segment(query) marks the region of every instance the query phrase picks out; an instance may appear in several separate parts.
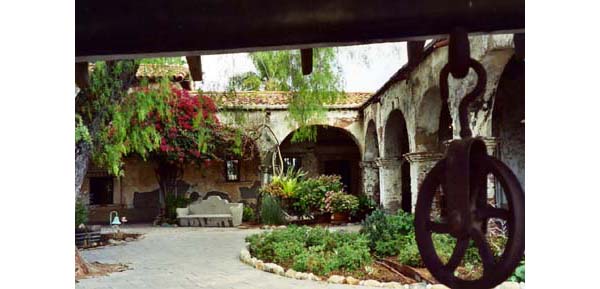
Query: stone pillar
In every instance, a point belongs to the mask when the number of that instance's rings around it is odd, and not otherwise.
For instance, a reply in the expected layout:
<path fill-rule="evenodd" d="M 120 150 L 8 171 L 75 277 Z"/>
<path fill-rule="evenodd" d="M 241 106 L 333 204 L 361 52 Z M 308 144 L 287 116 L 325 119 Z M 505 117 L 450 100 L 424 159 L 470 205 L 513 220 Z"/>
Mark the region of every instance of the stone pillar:
<path fill-rule="evenodd" d="M 380 200 L 380 191 L 379 172 L 379 168 L 377 165 L 376 161 L 363 161 L 359 163 L 359 165 L 362 171 L 363 187 L 363 193 L 370 197 L 374 200 L 379 204 Z"/>
<path fill-rule="evenodd" d="M 272 175 L 272 166 L 270 165 L 260 165 L 259 168 L 260 178 L 261 182 L 261 186 L 263 186 L 267 184 L 271 181 Z"/>
<path fill-rule="evenodd" d="M 488 175 L 487 188 L 487 195 L 488 203 L 495 205 L 497 200 L 496 199 L 496 181 L 494 175 Z M 482 139 L 485 143 L 488 155 L 496 157 L 496 152 L 499 145 L 499 139 L 494 137 L 482 137 Z"/>
<path fill-rule="evenodd" d="M 443 154 L 436 152 L 431 152 L 423 151 L 421 152 L 416 152 L 408 153 L 403 155 L 406 160 L 410 162 L 411 174 L 411 210 L 414 214 L 419 190 L 422 183 L 424 179 L 427 174 L 439 160 L 443 158 Z"/>
<path fill-rule="evenodd" d="M 402 192 L 401 168 L 402 160 L 399 158 L 387 158 L 389 159 L 378 158 L 376 162 L 379 168 L 380 189 L 381 195 L 381 202 L 380 202 L 385 210 L 390 213 L 396 213 L 401 207 L 401 198 Z"/>

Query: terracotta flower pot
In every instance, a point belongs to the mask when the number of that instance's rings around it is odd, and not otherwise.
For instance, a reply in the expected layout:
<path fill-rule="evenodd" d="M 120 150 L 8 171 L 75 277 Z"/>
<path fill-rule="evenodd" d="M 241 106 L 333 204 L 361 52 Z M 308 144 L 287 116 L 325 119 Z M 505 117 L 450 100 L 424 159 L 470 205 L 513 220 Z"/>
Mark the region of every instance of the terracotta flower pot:
<path fill-rule="evenodd" d="M 348 221 L 349 219 L 349 213 L 347 212 L 338 212 L 332 214 L 332 223 L 343 223 Z"/>
<path fill-rule="evenodd" d="M 323 213 L 317 216 L 316 221 L 318 223 L 327 223 L 331 222 L 331 214 L 329 213 Z"/>

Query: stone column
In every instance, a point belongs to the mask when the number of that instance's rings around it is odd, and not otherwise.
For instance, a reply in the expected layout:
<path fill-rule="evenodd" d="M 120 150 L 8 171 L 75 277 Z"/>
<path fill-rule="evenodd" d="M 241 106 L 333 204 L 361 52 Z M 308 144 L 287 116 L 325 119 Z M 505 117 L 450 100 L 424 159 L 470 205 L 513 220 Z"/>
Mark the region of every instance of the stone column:
<path fill-rule="evenodd" d="M 408 153 L 403 155 L 406 160 L 410 162 L 411 178 L 411 210 L 414 214 L 419 190 L 422 183 L 424 179 L 427 174 L 439 160 L 443 158 L 443 154 L 438 152 L 431 152 L 423 151 L 421 152 L 416 152 Z"/>
<path fill-rule="evenodd" d="M 376 161 L 363 161 L 359 163 L 359 165 L 362 171 L 363 187 L 363 193 L 368 196 L 372 198 L 379 204 L 380 200 L 380 191 L 379 172 L 379 168 L 377 165 Z"/>
<path fill-rule="evenodd" d="M 394 213 L 401 208 L 401 197 L 402 193 L 401 186 L 401 168 L 402 160 L 399 158 L 387 158 L 389 159 L 378 158 L 376 162 L 379 168 L 380 189 L 381 193 L 381 200 L 380 202 L 385 210 L 390 213 Z"/>
<path fill-rule="evenodd" d="M 260 164 L 259 169 L 261 184 L 263 186 L 267 184 L 271 181 L 272 173 L 272 166 L 270 165 L 261 165 Z"/>
<path fill-rule="evenodd" d="M 496 181 L 494 175 L 488 175 L 487 188 L 487 195 L 488 203 L 495 205 L 496 203 Z M 488 155 L 496 157 L 496 153 L 499 143 L 499 139 L 494 137 L 482 137 L 482 139 L 485 143 Z"/>

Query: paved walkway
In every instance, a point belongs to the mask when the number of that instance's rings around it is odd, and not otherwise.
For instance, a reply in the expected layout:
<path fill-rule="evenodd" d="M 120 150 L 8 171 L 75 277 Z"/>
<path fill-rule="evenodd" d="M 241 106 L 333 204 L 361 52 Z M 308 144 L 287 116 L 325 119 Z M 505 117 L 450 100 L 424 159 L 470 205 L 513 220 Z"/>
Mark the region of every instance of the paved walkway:
<path fill-rule="evenodd" d="M 224 288 L 256 288 L 260 289 L 273 288 L 357 288 L 365 289 L 370 287 L 331 284 L 306 280 L 296 280 L 257 270 L 239 261 L 239 253 L 245 242 L 244 237 L 261 231 L 257 229 L 215 228 L 180 228 L 136 227 L 125 230 L 129 232 L 138 232 L 146 234 L 143 239 L 116 246 L 111 246 L 81 251 L 87 261 L 97 261 L 105 263 L 124 263 L 129 265 L 130 270 L 113 273 L 107 276 L 85 279 L 76 284 L 76 288 L 113 289 L 127 289 L 140 288 L 155 289 Z M 351 230 L 356 230 L 356 227 L 342 227 Z"/>

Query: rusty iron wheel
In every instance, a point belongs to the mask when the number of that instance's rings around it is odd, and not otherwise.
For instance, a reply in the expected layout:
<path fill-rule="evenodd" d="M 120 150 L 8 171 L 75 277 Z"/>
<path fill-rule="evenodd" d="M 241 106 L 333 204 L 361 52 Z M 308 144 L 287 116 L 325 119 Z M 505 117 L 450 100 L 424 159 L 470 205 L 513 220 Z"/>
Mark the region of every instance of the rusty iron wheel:
<path fill-rule="evenodd" d="M 484 153 L 470 161 L 474 164 L 473 168 L 480 171 L 470 173 L 472 177 L 480 180 L 469 180 L 473 183 L 481 182 L 482 176 L 486 178 L 488 173 L 493 174 L 503 188 L 508 202 L 508 209 L 495 208 L 487 204 L 485 190 L 474 190 L 478 194 L 470 196 L 470 215 L 467 235 L 457 236 L 456 245 L 450 258 L 446 264 L 441 261 L 435 249 L 432 238 L 432 233 L 447 234 L 452 234 L 448 224 L 438 223 L 431 220 L 431 212 L 434 195 L 437 189 L 445 183 L 446 168 L 446 159 L 440 160 L 426 176 L 419 192 L 415 215 L 415 227 L 416 239 L 421 256 L 425 265 L 435 278 L 440 282 L 451 288 L 470 289 L 492 288 L 505 281 L 512 273 L 518 265 L 524 254 L 525 219 L 524 193 L 518 179 L 504 163 Z M 467 280 L 456 277 L 454 272 L 463 259 L 471 239 L 476 243 L 484 268 L 484 272 L 481 278 L 474 280 Z M 507 220 L 508 239 L 503 253 L 496 263 L 486 238 L 487 222 L 491 217 Z"/>

